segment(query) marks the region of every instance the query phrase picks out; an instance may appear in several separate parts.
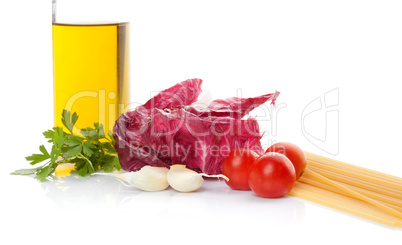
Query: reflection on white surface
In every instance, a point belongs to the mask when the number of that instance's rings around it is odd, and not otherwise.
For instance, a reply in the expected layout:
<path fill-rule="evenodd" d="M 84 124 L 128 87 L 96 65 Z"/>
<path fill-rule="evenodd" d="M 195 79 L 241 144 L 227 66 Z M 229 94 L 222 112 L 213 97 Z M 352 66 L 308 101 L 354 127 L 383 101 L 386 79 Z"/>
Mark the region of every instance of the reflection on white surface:
<path fill-rule="evenodd" d="M 5 180 L 4 197 L 0 213 L 7 230 L 2 238 L 4 241 L 17 238 L 27 242 L 34 237 L 42 237 L 45 229 L 47 239 L 41 244 L 83 244 L 87 243 L 112 244 L 138 243 L 138 241 L 150 241 L 150 244 L 162 243 L 187 244 L 290 244 L 308 240 L 315 244 L 320 244 L 330 238 L 330 244 L 359 244 L 362 237 L 376 244 L 382 244 L 385 235 L 390 242 L 400 239 L 402 229 L 394 229 L 326 207 L 291 196 L 275 199 L 259 198 L 250 191 L 233 191 L 221 180 L 206 180 L 204 186 L 195 193 L 179 193 L 170 188 L 160 192 L 147 192 L 123 186 L 120 182 L 109 176 L 78 177 L 72 176 L 43 183 L 37 181 L 31 177 L 25 177 L 8 175 L 1 179 Z"/>
<path fill-rule="evenodd" d="M 66 210 L 84 210 L 102 208 L 109 208 L 125 210 L 130 210 L 140 216 L 145 213 L 163 218 L 172 217 L 185 220 L 197 218 L 201 219 L 212 218 L 218 220 L 266 220 L 270 223 L 286 225 L 301 223 L 305 216 L 305 206 L 303 201 L 292 197 L 287 197 L 272 199 L 261 198 L 256 196 L 250 191 L 236 191 L 231 189 L 221 180 L 206 180 L 203 187 L 193 193 L 180 193 L 170 188 L 160 192 L 146 192 L 135 188 L 125 187 L 117 179 L 107 176 L 97 176 L 87 177 L 69 176 L 64 178 L 41 183 L 41 188 L 46 191 L 45 196 L 53 201 L 57 207 Z"/>
<path fill-rule="evenodd" d="M 79 208 L 90 208 L 100 206 L 118 206 L 125 202 L 124 198 L 129 195 L 124 195 L 125 189 L 121 190 L 123 186 L 116 180 L 112 178 L 84 177 L 84 178 L 77 176 L 68 176 L 68 177 L 57 179 L 50 181 L 41 183 L 41 187 L 46 191 L 46 197 L 50 198 L 57 206 L 68 209 Z M 136 191 L 132 191 L 130 195 L 136 195 Z"/>

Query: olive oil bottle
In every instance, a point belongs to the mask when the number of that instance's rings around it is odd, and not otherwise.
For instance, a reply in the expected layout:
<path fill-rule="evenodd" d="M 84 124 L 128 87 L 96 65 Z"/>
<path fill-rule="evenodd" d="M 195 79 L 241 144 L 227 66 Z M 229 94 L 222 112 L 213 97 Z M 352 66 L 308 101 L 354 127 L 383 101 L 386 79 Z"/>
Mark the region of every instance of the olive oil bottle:
<path fill-rule="evenodd" d="M 62 126 L 61 119 L 62 110 L 65 109 L 78 114 L 79 118 L 76 124 L 75 133 L 79 133 L 79 128 L 92 127 L 94 123 L 103 123 L 106 133 L 112 129 L 119 115 L 127 111 L 130 99 L 129 74 L 129 49 L 128 39 L 129 23 L 97 24 L 63 24 L 53 23 L 52 27 L 53 33 L 53 65 L 54 87 L 54 114 L 55 126 Z"/>

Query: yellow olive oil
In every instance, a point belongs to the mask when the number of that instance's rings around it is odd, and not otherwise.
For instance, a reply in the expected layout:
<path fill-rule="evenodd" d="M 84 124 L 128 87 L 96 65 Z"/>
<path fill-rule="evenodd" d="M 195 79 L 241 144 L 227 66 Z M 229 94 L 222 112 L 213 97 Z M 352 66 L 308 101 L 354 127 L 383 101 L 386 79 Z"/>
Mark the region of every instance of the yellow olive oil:
<path fill-rule="evenodd" d="M 54 87 L 54 114 L 55 126 L 62 127 L 61 116 L 63 109 L 78 113 L 79 118 L 73 133 L 79 134 L 79 129 L 93 126 L 95 122 L 103 124 L 106 132 L 113 129 L 114 124 L 120 114 L 128 111 L 130 89 L 129 84 L 128 60 L 129 56 L 128 43 L 129 23 L 99 24 L 90 25 L 60 24 L 54 23 L 52 27 L 53 31 L 53 65 Z"/>

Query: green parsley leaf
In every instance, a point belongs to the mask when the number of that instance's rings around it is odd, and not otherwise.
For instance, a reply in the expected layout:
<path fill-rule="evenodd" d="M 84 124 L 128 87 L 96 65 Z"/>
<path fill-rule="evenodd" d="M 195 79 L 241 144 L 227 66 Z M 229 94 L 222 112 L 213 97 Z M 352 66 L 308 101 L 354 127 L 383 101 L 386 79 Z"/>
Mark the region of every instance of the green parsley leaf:
<path fill-rule="evenodd" d="M 73 133 L 73 129 L 75 124 L 78 119 L 78 116 L 75 111 L 70 118 L 70 112 L 66 110 L 63 110 L 62 114 L 62 118 L 61 120 L 64 126 L 69 130 L 71 134 Z"/>
<path fill-rule="evenodd" d="M 39 148 L 41 152 L 42 152 L 44 156 L 46 156 L 50 158 L 50 156 L 48 152 L 44 146 L 45 145 L 41 145 Z"/>
<path fill-rule="evenodd" d="M 55 144 L 53 144 L 52 149 L 50 154 L 50 158 L 51 162 L 56 162 L 59 157 L 59 155 L 60 157 L 62 152 L 61 149 L 57 148 Z"/>
<path fill-rule="evenodd" d="M 105 137 L 105 132 L 102 124 L 96 123 L 94 123 L 94 125 L 96 132 L 96 136 L 100 139 L 106 138 Z"/>
<path fill-rule="evenodd" d="M 103 164 L 103 168 L 105 172 L 111 172 L 115 169 L 119 171 L 121 170 L 121 169 L 118 157 L 116 156 L 111 156 L 110 159 L 109 159 Z"/>
<path fill-rule="evenodd" d="M 32 154 L 31 156 L 27 156 L 26 159 L 28 162 L 29 160 L 31 165 L 35 165 L 36 164 L 44 161 L 50 158 L 50 156 L 48 152 L 46 150 L 43 144 L 39 148 L 42 153 L 43 154 Z"/>
<path fill-rule="evenodd" d="M 78 174 L 83 177 L 86 175 L 91 173 L 91 171 L 88 165 L 86 164 L 83 165 L 83 166 L 78 169 Z"/>
<path fill-rule="evenodd" d="M 55 168 L 54 164 L 49 164 L 49 165 L 45 167 L 40 169 L 37 173 L 36 177 L 35 178 L 42 182 L 46 180 L 50 174 L 51 175 L 54 172 Z"/>
<path fill-rule="evenodd" d="M 80 137 L 73 136 L 68 137 L 70 138 L 65 139 L 64 143 L 68 146 L 72 147 L 73 146 L 81 145 L 82 143 L 82 139 L 78 138 Z"/>
<path fill-rule="evenodd" d="M 85 137 L 90 139 L 91 138 L 97 135 L 97 130 L 93 128 L 89 127 L 88 127 L 84 129 L 81 129 L 81 134 Z"/>
<path fill-rule="evenodd" d="M 78 170 L 78 174 L 83 177 L 87 174 L 91 174 L 96 171 L 95 170 L 93 166 L 91 161 L 89 159 L 82 155 L 80 155 L 75 158 L 78 159 L 79 159 L 77 169 Z"/>
<path fill-rule="evenodd" d="M 115 141 L 113 136 L 113 132 L 110 130 L 109 129 L 108 135 L 112 142 L 112 145 L 114 145 Z"/>
<path fill-rule="evenodd" d="M 44 132 L 43 133 L 43 134 L 46 139 L 50 139 L 48 141 L 49 143 L 53 141 L 54 134 L 54 130 L 48 130 Z"/>
<path fill-rule="evenodd" d="M 116 153 L 115 150 L 114 146 L 109 142 L 103 142 L 101 143 L 103 148 L 104 149 L 111 153 Z"/>
<path fill-rule="evenodd" d="M 75 145 L 77 146 L 69 147 L 64 148 L 63 158 L 70 158 L 78 156 L 81 152 L 83 147 L 82 145 Z"/>
<path fill-rule="evenodd" d="M 32 165 L 48 160 L 46 164 L 40 167 L 29 169 L 22 169 L 14 171 L 12 175 L 27 175 L 36 174 L 35 178 L 41 181 L 46 181 L 54 172 L 57 166 L 62 163 L 70 163 L 74 164 L 76 170 L 80 176 L 85 176 L 101 169 L 108 173 L 115 169 L 121 171 L 120 163 L 114 146 L 115 142 L 111 131 L 108 132 L 108 137 L 105 136 L 105 131 L 103 125 L 98 123 L 94 123 L 94 127 L 88 127 L 80 130 L 82 135 L 74 135 L 73 130 L 78 119 L 78 115 L 75 113 L 71 114 L 68 110 L 63 110 L 62 117 L 62 123 L 68 131 L 63 131 L 63 127 L 57 127 L 43 132 L 43 135 L 48 142 L 53 144 L 50 153 L 42 144 L 39 148 L 41 154 L 33 154 L 25 158 Z"/>
<path fill-rule="evenodd" d="M 92 154 L 95 152 L 92 150 L 96 150 L 97 148 L 96 146 L 92 144 L 88 141 L 85 141 L 82 146 L 83 154 L 89 157 L 93 155 Z"/>
<path fill-rule="evenodd" d="M 54 129 L 53 142 L 55 146 L 59 149 L 63 146 L 64 142 L 64 133 L 63 128 L 57 127 L 55 128 Z"/>

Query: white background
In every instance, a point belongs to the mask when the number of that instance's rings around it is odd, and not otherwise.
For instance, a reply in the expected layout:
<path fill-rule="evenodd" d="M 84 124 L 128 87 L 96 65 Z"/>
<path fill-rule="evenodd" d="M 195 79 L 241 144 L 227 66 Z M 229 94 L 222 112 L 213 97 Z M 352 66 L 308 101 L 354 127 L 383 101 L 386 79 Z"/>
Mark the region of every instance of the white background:
<path fill-rule="evenodd" d="M 133 104 L 144 103 L 153 91 L 157 91 L 189 78 L 198 77 L 204 79 L 202 101 L 237 96 L 240 90 L 243 97 L 255 96 L 279 90 L 281 94 L 277 101 L 281 108 L 273 118 L 266 115 L 261 116 L 261 127 L 266 133 L 262 143 L 267 146 L 274 141 L 292 141 L 309 151 L 402 177 L 400 153 L 402 130 L 401 106 L 399 85 L 402 81 L 402 5 L 400 1 L 235 1 L 132 1 L 126 9 L 130 14 L 131 28 L 131 90 Z M 129 189 L 108 178 L 71 179 L 66 182 L 38 183 L 30 177 L 9 176 L 14 169 L 29 167 L 24 157 L 38 151 L 38 146 L 45 143 L 41 133 L 53 126 L 52 101 L 52 71 L 51 6 L 50 1 L 21 0 L 0 2 L 1 120 L 2 135 L 1 146 L 1 203 L 2 245 L 9 239 L 16 241 L 10 244 L 36 241 L 43 244 L 82 244 L 86 242 L 132 243 L 149 242 L 238 244 L 253 242 L 257 244 L 307 243 L 346 244 L 369 242 L 378 244 L 399 243 L 402 239 L 401 229 L 393 229 L 293 197 L 272 200 L 255 197 L 252 193 L 231 191 L 222 181 L 208 182 L 198 193 L 182 194 L 169 190 L 159 193 L 145 193 Z M 303 118 L 303 110 L 330 91 L 326 103 L 335 105 L 331 108 L 325 108 Z M 302 133 L 307 132 L 319 139 L 311 140 Z M 325 111 L 329 117 L 326 125 Z M 340 132 L 333 137 L 333 130 Z"/>

